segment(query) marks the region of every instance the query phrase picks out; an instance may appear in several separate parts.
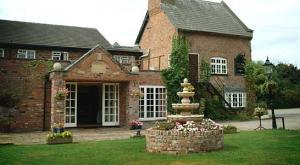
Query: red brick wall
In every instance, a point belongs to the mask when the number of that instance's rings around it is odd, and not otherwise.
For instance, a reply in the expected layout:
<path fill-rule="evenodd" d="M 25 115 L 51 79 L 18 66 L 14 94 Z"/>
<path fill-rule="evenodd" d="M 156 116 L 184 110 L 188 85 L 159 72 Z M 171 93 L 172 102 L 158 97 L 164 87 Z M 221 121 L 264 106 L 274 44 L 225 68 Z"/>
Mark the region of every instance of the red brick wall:
<path fill-rule="evenodd" d="M 16 111 L 12 113 L 11 120 L 11 127 L 12 131 L 24 131 L 43 130 L 44 103 L 44 88 L 45 76 L 48 71 L 48 66 L 42 63 L 35 68 L 28 67 L 28 64 L 33 60 L 11 59 L 0 59 L 0 91 L 7 90 L 16 93 L 20 96 L 20 100 L 16 107 Z M 50 107 L 50 83 L 47 86 L 46 117 L 46 121 L 48 127 L 49 125 Z"/>
<path fill-rule="evenodd" d="M 195 53 L 199 54 L 199 62 L 201 62 L 201 59 L 204 58 L 210 63 L 209 59 L 212 57 L 222 57 L 227 59 L 227 64 L 228 74 L 223 76 L 217 76 L 227 85 L 235 85 L 239 84 L 241 85 L 245 85 L 245 80 L 243 76 L 239 75 L 235 75 L 234 62 L 234 58 L 240 53 L 246 54 L 245 55 L 246 60 L 251 61 L 251 40 L 246 38 L 237 37 L 220 35 L 204 33 L 197 32 L 191 33 L 186 32 L 184 33 L 180 33 L 187 37 L 189 44 L 191 53 Z"/>
<path fill-rule="evenodd" d="M 159 4 L 158 0 L 150 1 L 149 2 L 149 20 L 145 28 L 139 44 L 145 53 L 147 53 L 149 49 L 150 56 L 143 58 L 142 65 L 142 70 L 148 70 L 153 67 L 156 71 L 168 67 L 168 57 L 171 53 L 172 41 L 173 35 L 177 33 L 175 28 L 168 19 L 166 15 L 160 10 L 159 6 L 155 7 L 157 8 L 152 7 Z"/>
<path fill-rule="evenodd" d="M 43 49 L 25 48 L 6 48 L 4 47 L 5 54 L 4 58 L 17 58 L 17 53 L 18 49 L 22 49 L 35 50 L 36 55 L 36 59 L 51 60 L 52 58 L 52 52 L 55 51 L 61 51 L 68 52 L 69 54 L 69 60 L 75 60 L 79 58 L 80 56 L 86 52 L 86 50 L 77 50 L 79 51 L 71 50 L 66 50 L 52 49 L 54 50 L 47 49 Z M 2 48 L 1 46 L 0 44 L 0 48 Z"/>
<path fill-rule="evenodd" d="M 11 119 L 11 131 L 26 131 L 41 130 L 43 129 L 44 111 L 44 88 L 45 76 L 48 72 L 48 66 L 44 62 L 52 59 L 52 51 L 65 51 L 69 52 L 69 60 L 77 60 L 80 56 L 86 52 L 86 50 L 69 50 L 55 49 L 51 50 L 50 48 L 40 49 L 42 48 L 18 47 L 9 48 L 6 46 L 0 45 L 0 48 L 4 48 L 5 51 L 4 58 L 0 58 L 0 90 L 4 90 L 10 88 L 14 91 L 20 95 L 20 100 L 16 107 L 17 110 L 12 114 Z M 17 53 L 18 49 L 27 49 L 36 51 L 36 60 L 21 59 L 17 59 Z M 50 87 L 51 83 L 50 82 L 46 85 L 47 87 L 46 98 L 46 128 L 49 128 L 50 124 L 50 107 L 51 103 L 50 96 L 51 92 Z M 43 60 L 36 68 L 28 66 L 31 64 L 36 62 L 32 61 L 38 61 Z M 62 61 L 58 61 L 64 65 L 65 65 L 69 62 Z"/>

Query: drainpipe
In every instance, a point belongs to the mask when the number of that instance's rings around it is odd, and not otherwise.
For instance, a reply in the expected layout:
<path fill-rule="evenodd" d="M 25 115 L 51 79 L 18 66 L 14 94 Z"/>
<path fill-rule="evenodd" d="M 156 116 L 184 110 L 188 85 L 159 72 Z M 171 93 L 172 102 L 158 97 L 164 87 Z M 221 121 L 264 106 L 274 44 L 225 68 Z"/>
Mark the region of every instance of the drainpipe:
<path fill-rule="evenodd" d="M 43 131 L 46 131 L 46 111 L 47 97 L 47 93 L 46 95 L 47 90 L 47 86 L 49 78 L 49 74 L 47 74 L 46 76 L 45 74 L 44 87 L 44 94 L 43 109 Z"/>

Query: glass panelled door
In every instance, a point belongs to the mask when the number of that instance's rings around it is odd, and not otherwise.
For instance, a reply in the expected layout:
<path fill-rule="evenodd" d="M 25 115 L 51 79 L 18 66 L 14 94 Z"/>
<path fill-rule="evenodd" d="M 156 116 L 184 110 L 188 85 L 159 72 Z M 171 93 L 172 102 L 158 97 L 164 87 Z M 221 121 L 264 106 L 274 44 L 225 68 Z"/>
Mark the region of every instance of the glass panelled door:
<path fill-rule="evenodd" d="M 103 116 L 102 114 L 103 118 L 102 120 L 103 122 L 103 126 L 114 126 L 119 125 L 119 84 L 115 83 L 111 83 L 107 84 L 103 84 L 103 109 L 102 107 Z"/>
<path fill-rule="evenodd" d="M 77 125 L 77 84 L 75 83 L 67 83 L 66 86 L 69 92 L 66 98 L 65 103 L 65 120 L 64 118 L 65 123 L 64 126 L 67 127 L 76 127 Z"/>

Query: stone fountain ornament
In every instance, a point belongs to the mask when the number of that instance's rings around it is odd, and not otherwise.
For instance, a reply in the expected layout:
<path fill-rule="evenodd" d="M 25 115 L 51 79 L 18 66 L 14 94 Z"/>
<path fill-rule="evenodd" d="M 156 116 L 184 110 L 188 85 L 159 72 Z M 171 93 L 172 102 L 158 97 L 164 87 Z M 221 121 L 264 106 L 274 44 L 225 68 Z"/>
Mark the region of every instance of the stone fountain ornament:
<path fill-rule="evenodd" d="M 200 104 L 198 103 L 191 103 L 190 98 L 194 96 L 195 92 L 189 90 L 194 87 L 189 83 L 186 77 L 181 85 L 183 88 L 183 92 L 177 92 L 177 95 L 181 98 L 181 103 L 176 103 L 172 104 L 172 109 L 180 112 L 180 114 L 172 115 L 167 115 L 167 122 L 157 122 L 155 127 L 147 129 L 145 134 L 146 136 L 146 148 L 148 152 L 160 153 L 175 154 L 183 154 L 192 153 L 213 151 L 222 149 L 224 145 L 223 126 L 214 122 L 210 119 L 203 119 L 204 116 L 201 114 L 192 114 L 193 111 L 199 110 Z"/>

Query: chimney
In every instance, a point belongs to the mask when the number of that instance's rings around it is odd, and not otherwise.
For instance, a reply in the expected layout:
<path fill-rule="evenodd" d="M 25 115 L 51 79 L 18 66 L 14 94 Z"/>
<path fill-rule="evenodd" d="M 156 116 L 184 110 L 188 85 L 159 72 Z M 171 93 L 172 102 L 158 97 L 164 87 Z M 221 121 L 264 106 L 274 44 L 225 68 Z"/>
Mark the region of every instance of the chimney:
<path fill-rule="evenodd" d="M 174 3 L 174 0 L 148 0 L 148 12 L 151 13 L 153 12 L 151 11 L 156 11 L 160 10 L 160 4 L 163 3 L 170 3 L 170 4 Z"/>

